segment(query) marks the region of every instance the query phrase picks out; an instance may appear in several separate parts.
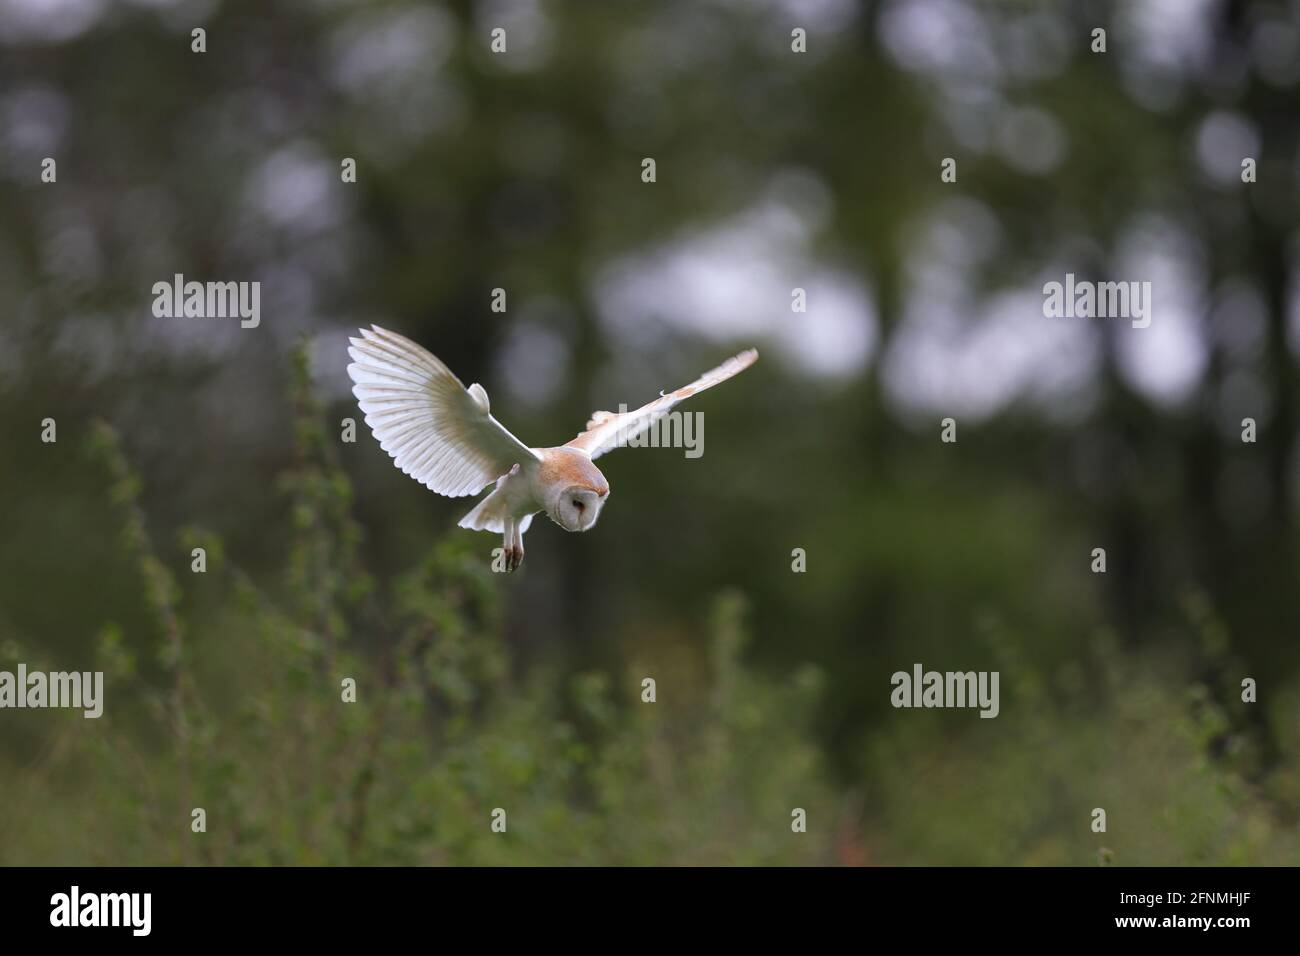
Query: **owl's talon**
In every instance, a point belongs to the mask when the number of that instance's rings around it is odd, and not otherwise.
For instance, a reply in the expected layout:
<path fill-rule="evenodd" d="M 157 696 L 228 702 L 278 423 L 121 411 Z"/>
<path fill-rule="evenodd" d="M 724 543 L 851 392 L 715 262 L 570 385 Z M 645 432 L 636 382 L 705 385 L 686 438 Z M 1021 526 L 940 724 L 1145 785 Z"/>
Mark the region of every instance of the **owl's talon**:
<path fill-rule="evenodd" d="M 505 553 L 506 561 L 506 571 L 511 572 L 517 570 L 522 563 L 524 555 L 524 551 L 522 547 L 507 548 Z"/>

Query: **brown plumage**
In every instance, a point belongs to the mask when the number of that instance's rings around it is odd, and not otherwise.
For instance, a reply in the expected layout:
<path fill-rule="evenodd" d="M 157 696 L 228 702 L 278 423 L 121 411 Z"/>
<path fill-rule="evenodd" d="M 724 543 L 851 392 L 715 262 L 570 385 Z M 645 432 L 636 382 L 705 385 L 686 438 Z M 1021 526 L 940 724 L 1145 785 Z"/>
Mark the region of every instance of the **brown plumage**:
<path fill-rule="evenodd" d="M 600 496 L 609 494 L 609 486 L 604 476 L 585 453 L 575 448 L 567 446 L 538 449 L 543 459 L 538 467 L 538 480 L 544 484 L 561 483 L 587 489 Z"/>

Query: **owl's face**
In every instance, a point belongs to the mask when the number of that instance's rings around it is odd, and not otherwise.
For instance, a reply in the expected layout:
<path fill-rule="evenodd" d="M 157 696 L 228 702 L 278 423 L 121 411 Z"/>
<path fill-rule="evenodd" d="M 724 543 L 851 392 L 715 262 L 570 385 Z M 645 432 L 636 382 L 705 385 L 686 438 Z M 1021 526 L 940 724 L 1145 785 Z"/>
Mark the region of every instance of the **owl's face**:
<path fill-rule="evenodd" d="M 559 495 L 549 514 L 552 519 L 567 531 L 576 532 L 588 530 L 594 526 L 608 494 L 601 495 L 589 488 L 575 485 L 564 489 Z"/>

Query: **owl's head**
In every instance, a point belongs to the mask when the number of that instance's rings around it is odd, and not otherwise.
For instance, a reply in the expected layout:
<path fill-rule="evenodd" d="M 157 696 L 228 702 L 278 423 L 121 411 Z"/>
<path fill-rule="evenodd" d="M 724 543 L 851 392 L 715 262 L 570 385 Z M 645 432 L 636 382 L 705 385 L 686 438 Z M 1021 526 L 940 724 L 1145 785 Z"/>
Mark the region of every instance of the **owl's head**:
<path fill-rule="evenodd" d="M 609 492 L 602 494 L 589 487 L 581 485 L 572 485 L 562 489 L 551 510 L 549 517 L 566 530 L 574 532 L 585 531 L 594 526 Z"/>

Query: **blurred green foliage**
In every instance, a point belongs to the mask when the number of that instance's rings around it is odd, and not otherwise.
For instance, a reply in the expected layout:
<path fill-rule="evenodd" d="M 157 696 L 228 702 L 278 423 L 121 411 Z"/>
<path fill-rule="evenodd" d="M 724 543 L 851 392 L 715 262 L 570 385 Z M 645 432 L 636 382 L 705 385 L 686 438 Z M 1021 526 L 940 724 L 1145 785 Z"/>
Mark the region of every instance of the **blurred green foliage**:
<path fill-rule="evenodd" d="M 230 0 L 203 6 L 210 52 L 191 54 L 189 9 L 140 3 L 5 7 L 0 46 L 0 665 L 84 670 L 94 658 L 112 677 L 105 717 L 0 712 L 0 863 L 142 862 L 873 863 L 1296 863 L 1300 814 L 1299 376 L 1294 325 L 1300 191 L 1294 0 L 1226 0 L 1190 17 L 1132 2 L 909 0 L 803 4 L 686 0 L 528 4 Z M 372 320 L 407 334 L 491 393 L 494 413 L 533 445 L 566 441 L 594 409 L 640 402 L 755 344 L 763 361 L 691 406 L 709 416 L 704 458 L 645 448 L 600 460 L 616 494 L 594 534 L 569 535 L 536 521 L 523 571 L 507 580 L 487 573 L 494 539 L 454 527 L 470 503 L 435 498 L 397 472 L 360 423 L 357 444 L 337 441 L 340 420 L 359 417 L 344 374 L 346 336 Z M 1044 329 L 1032 295 L 998 350 L 979 351 L 989 301 L 1039 285 L 1044 269 L 1124 279 L 1123 244 L 1148 221 L 1192 263 L 1184 325 L 1205 364 L 1183 402 L 1136 385 L 1127 348 L 1145 341 L 1148 371 L 1167 372 L 1187 356 L 1113 323 L 1036 362 L 1079 385 L 1079 395 L 1012 388 L 995 408 L 911 405 L 923 388 L 974 377 L 979 396 L 1002 387 L 999 363 Z M 890 674 L 917 661 L 935 669 L 1002 669 L 1001 716 L 889 708 Z M 863 291 L 874 345 L 848 375 L 823 375 L 799 362 L 801 344 L 849 352 L 823 295 L 791 314 L 787 290 L 826 269 Z M 175 275 L 263 282 L 261 326 L 152 317 L 150 287 Z M 933 291 L 956 290 L 939 359 L 899 373 L 900 341 L 929 315 Z M 629 318 L 600 299 L 614 267 L 655 278 L 649 309 Z M 662 275 L 658 262 L 722 228 L 734 258 Z M 708 327 L 706 306 L 729 319 L 746 289 L 778 290 L 763 322 Z M 777 199 L 795 254 L 765 257 L 760 211 Z M 483 39 L 507 16 L 517 60 L 491 56 Z M 1260 174 L 1248 188 L 1237 179 L 1238 147 L 1253 140 Z M 1028 166 L 1047 129 L 1060 137 L 1058 166 Z M 791 20 L 807 20 L 808 55 L 790 53 Z M 960 419 L 958 445 L 937 442 L 940 413 Z M 691 299 L 686 279 L 711 270 L 717 284 Z M 1106 23 L 1111 51 L 1093 56 L 1087 37 Z M 659 703 L 640 703 L 641 677 L 657 678 Z M 1243 446 L 1238 422 L 1258 418 L 1259 442 Z M 47 153 L 59 158 L 58 184 L 38 179 Z M 809 833 L 790 833 L 791 808 L 808 809 Z M 208 833 L 188 832 L 193 806 L 207 809 Z M 653 188 L 638 180 L 643 156 L 659 162 Z M 357 158 L 357 182 L 338 181 L 342 156 Z M 939 180 L 941 158 L 958 158 L 958 182 Z M 58 420 L 58 444 L 37 440 L 44 418 Z M 285 359 L 304 335 L 317 362 Z M 1108 810 L 1108 833 L 1088 830 L 1093 807 Z M 496 806 L 509 812 L 508 834 L 488 831 Z M 506 314 L 488 310 L 495 287 L 510 290 Z M 1258 704 L 1239 699 L 1244 676 L 1259 681 Z M 1102 545 L 1111 566 L 1092 575 L 1088 555 Z M 206 548 L 208 573 L 190 572 L 192 548 Z M 808 573 L 791 573 L 791 549 L 807 551 Z M 339 700 L 344 677 L 357 679 L 357 703 Z"/>
<path fill-rule="evenodd" d="M 973 720 L 954 733 L 951 718 L 897 719 L 870 738 L 862 788 L 838 787 L 812 730 L 825 678 L 809 665 L 777 681 L 745 664 L 747 601 L 736 591 L 719 592 L 712 605 L 706 681 L 661 682 L 659 702 L 641 701 L 643 671 L 512 674 L 501 636 L 501 589 L 508 584 L 459 538 L 441 540 L 417 565 L 381 582 L 357 558 L 362 532 L 351 515 L 351 487 L 323 430 L 303 351 L 297 351 L 293 381 L 295 467 L 279 481 L 290 546 L 282 579 L 259 584 L 227 560 L 213 535 L 186 528 L 181 545 L 206 548 L 210 570 L 202 576 L 160 560 L 146 530 L 138 482 L 111 427 L 100 423 L 87 447 L 123 529 L 116 550 L 131 562 L 147 617 L 154 662 L 136 662 L 118 626 L 107 625 L 96 642 L 111 704 L 98 721 L 57 713 L 54 736 L 32 760 L 5 767 L 5 813 L 0 818 L 0 863 L 187 864 L 1027 864 L 1287 863 L 1300 851 L 1296 831 L 1277 812 L 1300 797 L 1300 779 L 1292 768 L 1260 785 L 1258 746 L 1205 687 L 1186 688 L 1169 655 L 1126 656 L 1103 629 L 1085 658 L 1046 682 L 1017 655 L 1018 639 L 993 615 L 978 630 L 1000 662 L 1005 703 L 997 721 Z M 1186 627 L 1212 658 L 1229 653 L 1206 601 L 1192 600 Z M 1083 825 L 1095 805 L 1107 809 L 1110 830 L 1099 836 Z M 10 641 L 4 656 L 40 667 L 41 659 Z M 791 832 L 791 811 L 807 810 L 808 833 Z M 206 833 L 189 829 L 195 806 L 206 811 Z M 489 830 L 497 807 L 506 810 L 507 833 Z M 356 680 L 356 703 L 343 702 L 343 679 Z M 1284 712 L 1296 704 L 1292 688 L 1275 703 Z"/>

